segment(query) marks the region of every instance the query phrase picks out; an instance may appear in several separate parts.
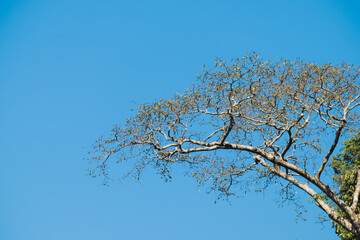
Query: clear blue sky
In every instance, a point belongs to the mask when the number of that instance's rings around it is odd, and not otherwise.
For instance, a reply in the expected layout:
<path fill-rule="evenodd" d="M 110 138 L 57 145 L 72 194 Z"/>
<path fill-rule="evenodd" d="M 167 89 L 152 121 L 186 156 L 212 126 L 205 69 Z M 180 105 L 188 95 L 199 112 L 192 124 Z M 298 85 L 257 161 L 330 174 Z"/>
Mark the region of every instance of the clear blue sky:
<path fill-rule="evenodd" d="M 331 224 L 319 225 L 316 220 L 320 210 L 308 204 L 307 221 L 296 222 L 296 214 L 292 205 L 278 208 L 275 201 L 278 196 L 270 192 L 265 195 L 252 193 L 233 200 L 231 205 L 224 202 L 214 204 L 215 196 L 205 194 L 205 189 L 199 189 L 192 179 L 183 177 L 179 171 L 172 183 L 165 183 L 151 172 L 144 175 L 143 185 L 129 181 L 119 184 L 116 173 L 109 187 L 103 187 L 101 179 L 93 179 L 87 176 L 89 164 L 86 160 L 88 147 L 100 136 L 107 133 L 114 123 L 123 123 L 131 114 L 132 101 L 139 103 L 185 91 L 201 71 L 203 64 L 209 64 L 217 57 L 223 58 L 240 57 L 253 49 L 265 57 L 300 58 L 318 63 L 346 61 L 360 66 L 360 1 L 303 0 L 293 1 L 198 0 L 165 1 L 81 0 L 0 0 L 0 240 L 77 240 L 81 239 L 134 240 L 252 239 L 287 240 L 337 239 Z"/>

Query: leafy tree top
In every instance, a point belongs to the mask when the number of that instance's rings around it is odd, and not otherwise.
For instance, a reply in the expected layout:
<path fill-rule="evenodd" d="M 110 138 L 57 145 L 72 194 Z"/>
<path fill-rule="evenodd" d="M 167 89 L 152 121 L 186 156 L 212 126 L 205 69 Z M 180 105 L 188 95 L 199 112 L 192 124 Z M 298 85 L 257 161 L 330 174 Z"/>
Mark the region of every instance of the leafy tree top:
<path fill-rule="evenodd" d="M 107 174 L 107 166 L 111 160 L 133 162 L 133 168 L 124 176 L 133 175 L 138 179 L 146 166 L 154 167 L 167 179 L 171 178 L 171 166 L 180 163 L 187 165 L 192 175 L 200 183 L 208 183 L 211 189 L 219 192 L 220 196 L 232 195 L 232 186 L 242 186 L 246 188 L 263 182 L 265 187 L 275 179 L 283 179 L 285 199 L 294 199 L 290 189 L 295 186 L 301 189 L 314 198 L 316 204 L 333 220 L 360 238 L 360 223 L 351 207 L 341 199 L 329 185 L 321 180 L 322 173 L 327 169 L 330 158 L 339 142 L 341 136 L 358 131 L 360 126 L 359 115 L 356 110 L 360 103 L 359 68 L 344 63 L 337 65 L 328 64 L 320 65 L 300 61 L 279 60 L 273 61 L 261 59 L 256 53 L 250 53 L 244 57 L 228 61 L 216 60 L 214 67 L 207 69 L 198 78 L 195 84 L 183 94 L 178 94 L 167 100 L 160 99 L 156 102 L 139 105 L 136 115 L 128 120 L 124 126 L 115 126 L 109 137 L 99 139 L 92 154 L 96 166 L 92 171 L 92 175 Z M 347 218 L 340 216 L 339 211 L 345 212 Z M 336 210 L 333 206 L 338 206 L 340 210 Z"/>

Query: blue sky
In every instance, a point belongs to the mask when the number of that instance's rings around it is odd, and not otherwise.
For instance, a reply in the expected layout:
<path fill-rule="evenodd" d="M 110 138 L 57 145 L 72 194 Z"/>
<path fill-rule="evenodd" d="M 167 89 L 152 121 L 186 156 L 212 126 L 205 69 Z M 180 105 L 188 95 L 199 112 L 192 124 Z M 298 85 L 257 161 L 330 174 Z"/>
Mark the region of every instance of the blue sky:
<path fill-rule="evenodd" d="M 168 97 L 189 87 L 201 71 L 203 64 L 211 64 L 215 58 L 242 57 L 247 51 L 257 51 L 264 57 L 300 58 L 318 63 L 346 61 L 360 66 L 360 3 L 356 1 L 307 0 L 295 1 L 210 1 L 184 1 L 61 0 L 1 0 L 0 5 L 0 187 L 0 239 L 9 240 L 106 239 L 110 240 L 177 239 L 275 239 L 280 240 L 337 239 L 331 224 L 318 224 L 316 218 L 320 211 L 314 206 L 307 204 L 307 221 L 296 221 L 296 214 L 292 205 L 279 208 L 275 202 L 277 195 L 269 192 L 264 195 L 251 193 L 231 201 L 231 205 L 225 202 L 214 203 L 215 195 L 208 195 L 191 178 L 183 177 L 179 170 L 172 183 L 165 183 L 151 171 L 146 173 L 142 185 L 129 181 L 118 183 L 116 172 L 109 187 L 103 186 L 101 179 L 93 179 L 88 176 L 87 150 L 100 135 L 107 134 L 113 123 L 123 123 L 130 115 L 134 102 L 140 103 Z"/>

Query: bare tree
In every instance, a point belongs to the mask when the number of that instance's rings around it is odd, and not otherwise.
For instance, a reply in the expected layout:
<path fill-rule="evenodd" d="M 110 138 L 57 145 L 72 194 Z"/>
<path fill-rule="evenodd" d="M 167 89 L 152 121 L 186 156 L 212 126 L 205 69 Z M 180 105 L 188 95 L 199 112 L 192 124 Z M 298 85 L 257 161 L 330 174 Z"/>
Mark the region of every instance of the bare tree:
<path fill-rule="evenodd" d="M 138 178 L 146 166 L 157 168 L 164 177 L 171 178 L 170 167 L 178 163 L 187 165 L 190 173 L 200 183 L 206 183 L 221 196 L 230 196 L 235 186 L 250 188 L 251 184 L 261 188 L 272 183 L 282 182 L 285 199 L 292 200 L 291 189 L 295 186 L 307 193 L 329 218 L 360 239 L 360 217 L 356 211 L 360 190 L 360 178 L 358 181 L 352 203 L 348 205 L 339 197 L 331 179 L 322 174 L 328 170 L 332 155 L 341 137 L 359 131 L 359 116 L 356 112 L 360 102 L 359 68 L 344 63 L 337 65 L 328 64 L 318 65 L 301 61 L 278 60 L 274 61 L 261 59 L 256 53 L 251 53 L 240 59 L 233 59 L 229 61 L 216 60 L 213 68 L 205 70 L 194 85 L 183 94 L 178 94 L 168 100 L 159 100 L 153 103 L 140 105 L 135 116 L 129 119 L 124 127 L 114 126 L 110 137 L 98 140 L 91 153 L 96 165 L 91 172 L 93 175 L 106 174 L 107 165 L 111 160 L 124 161 L 133 161 L 134 166 L 125 176 L 133 175 Z"/>

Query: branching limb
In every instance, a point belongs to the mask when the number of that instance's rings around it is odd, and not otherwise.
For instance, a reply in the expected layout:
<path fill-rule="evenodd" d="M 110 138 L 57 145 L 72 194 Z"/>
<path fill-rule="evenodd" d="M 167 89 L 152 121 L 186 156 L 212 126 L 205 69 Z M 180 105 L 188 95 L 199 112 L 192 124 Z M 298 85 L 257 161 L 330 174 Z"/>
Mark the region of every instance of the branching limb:
<path fill-rule="evenodd" d="M 230 116 L 230 121 L 229 126 L 226 127 L 226 131 L 223 136 L 221 140 L 220 145 L 222 145 L 228 136 L 234 125 L 234 119 L 232 115 L 230 113 L 229 118 Z"/>
<path fill-rule="evenodd" d="M 360 172 L 357 172 L 357 181 L 353 196 L 347 201 L 337 192 L 329 187 L 333 182 L 328 183 L 320 178 L 339 142 L 342 135 L 360 130 L 360 119 L 354 108 L 360 106 L 359 83 L 360 69 L 346 65 L 335 66 L 330 64 L 320 65 L 298 61 L 263 61 L 254 52 L 245 57 L 228 62 L 217 60 L 214 68 L 204 71 L 195 85 L 183 94 L 174 96 L 171 100 L 162 100 L 139 106 L 138 114 L 128 120 L 124 128 L 113 128 L 110 139 L 98 141 L 94 151 L 96 155 L 92 158 L 102 170 L 111 156 L 118 156 L 122 162 L 124 159 L 137 161 L 136 170 L 140 172 L 148 165 L 166 169 L 168 164 L 187 162 L 199 177 L 210 172 L 218 174 L 217 178 L 226 177 L 222 181 L 227 181 L 232 185 L 239 184 L 236 178 L 241 176 L 247 171 L 252 172 L 248 177 L 271 183 L 272 176 L 276 175 L 301 189 L 313 197 L 317 205 L 334 221 L 353 233 L 360 239 L 360 218 L 355 213 L 360 199 Z M 328 150 L 322 156 L 320 146 L 329 134 L 333 136 Z M 317 166 L 315 175 L 307 172 L 307 168 L 312 165 Z M 218 191 L 227 191 L 226 184 L 220 188 L 216 184 L 211 187 Z M 256 156 L 253 161 L 247 162 L 252 155 Z M 242 157 L 233 159 L 234 155 Z"/>
<path fill-rule="evenodd" d="M 357 206 L 359 201 L 360 187 L 360 169 L 358 169 L 357 172 L 357 180 L 355 189 L 354 193 L 353 200 L 352 204 L 350 208 L 351 208 L 354 212 Z"/>
<path fill-rule="evenodd" d="M 318 206 L 334 221 L 338 223 L 346 229 L 351 232 L 355 234 L 357 234 L 357 233 L 354 226 L 347 220 L 341 217 L 337 212 L 332 209 L 330 205 L 325 202 L 322 198 L 317 196 L 319 195 L 311 188 L 305 183 L 297 180 L 292 176 L 268 164 L 265 160 L 258 156 L 254 156 L 255 163 L 256 162 L 258 162 L 265 167 L 271 172 L 288 181 L 303 190 L 311 196 L 315 201 Z"/>
<path fill-rule="evenodd" d="M 319 170 L 317 172 L 316 179 L 319 180 L 320 180 L 320 177 L 325 167 L 325 166 L 329 160 L 329 159 L 338 143 L 341 133 L 345 125 L 346 121 L 342 121 L 342 122 L 337 130 L 335 134 L 335 138 L 330 148 L 325 157 L 324 157 L 320 167 L 319 166 Z"/>
<path fill-rule="evenodd" d="M 213 132 L 203 140 L 205 142 L 211 138 L 217 133 L 221 131 L 224 131 L 225 129 L 225 127 L 221 128 L 220 128 L 216 130 Z"/>

